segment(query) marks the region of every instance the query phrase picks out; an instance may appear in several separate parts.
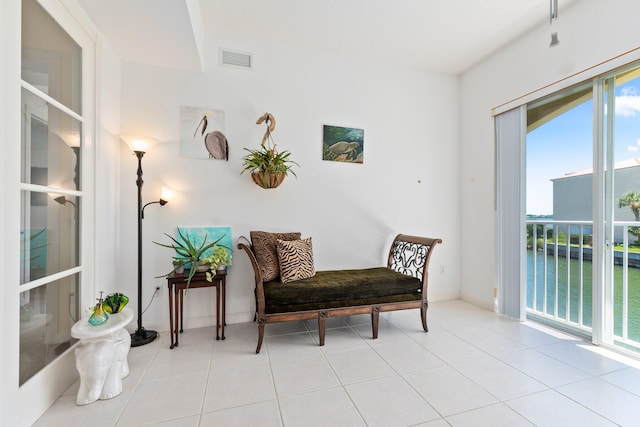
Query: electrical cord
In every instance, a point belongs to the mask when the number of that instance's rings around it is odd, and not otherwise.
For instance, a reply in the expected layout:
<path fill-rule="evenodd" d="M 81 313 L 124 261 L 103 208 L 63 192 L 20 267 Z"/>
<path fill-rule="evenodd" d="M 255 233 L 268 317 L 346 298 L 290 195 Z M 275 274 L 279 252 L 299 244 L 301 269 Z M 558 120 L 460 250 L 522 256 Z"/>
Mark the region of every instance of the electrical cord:
<path fill-rule="evenodd" d="M 159 288 L 156 288 L 154 293 L 152 295 L 151 299 L 148 304 L 142 312 L 142 314 L 144 314 L 150 306 L 157 293 L 159 292 Z"/>
<path fill-rule="evenodd" d="M 70 293 L 68 297 L 69 298 L 68 305 L 68 311 L 70 318 L 74 321 L 72 322 L 76 322 L 76 318 L 73 315 L 71 311 L 71 298 L 75 295 L 72 293 Z"/>

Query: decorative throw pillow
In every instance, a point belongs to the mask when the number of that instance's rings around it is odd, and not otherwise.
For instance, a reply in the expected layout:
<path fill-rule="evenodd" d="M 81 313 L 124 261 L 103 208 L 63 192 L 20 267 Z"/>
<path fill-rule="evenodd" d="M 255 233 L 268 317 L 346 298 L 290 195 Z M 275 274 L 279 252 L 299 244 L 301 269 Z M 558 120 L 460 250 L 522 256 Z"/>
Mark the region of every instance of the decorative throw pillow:
<path fill-rule="evenodd" d="M 261 231 L 250 231 L 250 236 L 253 248 L 263 281 L 265 282 L 277 280 L 280 274 L 276 243 L 278 239 L 286 241 L 293 240 L 298 240 L 302 237 L 300 232 L 280 233 L 273 233 Z"/>
<path fill-rule="evenodd" d="M 281 283 L 285 283 L 315 276 L 315 268 L 314 266 L 311 237 L 305 239 L 290 241 L 278 240 L 276 245 L 279 262 Z"/>

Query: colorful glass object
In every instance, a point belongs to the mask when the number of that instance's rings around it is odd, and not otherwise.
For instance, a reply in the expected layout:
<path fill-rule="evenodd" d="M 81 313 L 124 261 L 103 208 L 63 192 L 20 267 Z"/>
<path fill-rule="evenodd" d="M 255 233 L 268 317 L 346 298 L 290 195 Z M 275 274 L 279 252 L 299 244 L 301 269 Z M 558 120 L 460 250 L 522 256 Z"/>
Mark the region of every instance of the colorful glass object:
<path fill-rule="evenodd" d="M 112 293 L 107 296 L 102 304 L 102 307 L 105 312 L 109 314 L 113 314 L 121 312 L 126 305 L 129 301 L 129 298 L 125 295 L 121 293 Z"/>
<path fill-rule="evenodd" d="M 100 292 L 100 297 L 98 298 L 98 302 L 95 307 L 93 313 L 89 318 L 88 321 L 91 325 L 96 326 L 104 324 L 108 319 L 108 314 L 104 311 L 103 307 L 103 303 L 102 292 Z"/>

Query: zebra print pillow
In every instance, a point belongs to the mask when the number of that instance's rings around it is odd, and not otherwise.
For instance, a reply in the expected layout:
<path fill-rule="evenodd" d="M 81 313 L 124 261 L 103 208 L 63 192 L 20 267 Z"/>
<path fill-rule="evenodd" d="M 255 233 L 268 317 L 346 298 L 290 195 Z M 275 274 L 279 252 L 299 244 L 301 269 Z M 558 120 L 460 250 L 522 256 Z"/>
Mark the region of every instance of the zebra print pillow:
<path fill-rule="evenodd" d="M 280 274 L 276 243 L 277 239 L 286 240 L 298 240 L 302 237 L 300 232 L 279 233 L 273 233 L 261 231 L 250 231 L 250 235 L 253 248 L 263 281 L 265 282 L 277 280 Z"/>
<path fill-rule="evenodd" d="M 287 241 L 278 239 L 276 245 L 279 261 L 281 283 L 285 283 L 312 277 L 315 275 L 315 268 L 314 266 L 311 237 L 304 239 Z"/>

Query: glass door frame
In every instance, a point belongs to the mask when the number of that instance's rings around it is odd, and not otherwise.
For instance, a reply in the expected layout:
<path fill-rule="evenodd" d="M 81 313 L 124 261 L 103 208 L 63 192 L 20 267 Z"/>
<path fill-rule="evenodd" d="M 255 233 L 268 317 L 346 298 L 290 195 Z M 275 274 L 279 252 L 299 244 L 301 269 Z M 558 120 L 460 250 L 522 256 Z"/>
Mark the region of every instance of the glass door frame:
<path fill-rule="evenodd" d="M 19 363 L 19 295 L 24 289 L 20 287 L 19 269 L 20 237 L 20 173 L 21 103 L 20 48 L 21 44 L 20 25 L 16 24 L 0 29 L 4 36 L 10 36 L 13 41 L 6 58 L 6 81 L 14 82 L 12 86 L 3 83 L 7 96 L 2 110 L 7 113 L 6 128 L 1 131 L 13 145 L 6 147 L 3 163 L 6 167 L 2 179 L 6 189 L 3 198 L 7 211 L 2 214 L 3 219 L 2 234 L 5 238 L 3 254 L 6 258 L 2 275 L 5 284 L 2 291 L 2 312 L 0 324 L 5 332 L 0 358 L 5 369 L 2 377 L 0 412 L 3 420 L 12 425 L 31 425 L 77 378 L 73 348 L 69 348 L 56 359 L 21 386 L 18 381 Z M 95 285 L 95 238 L 95 176 L 96 72 L 97 33 L 90 33 L 91 26 L 78 8 L 63 0 L 36 0 L 46 11 L 82 48 L 82 108 L 83 116 L 82 137 L 83 143 L 82 158 L 83 208 L 80 220 L 80 307 L 86 307 L 92 302 Z M 7 0 L 0 10 L 10 12 L 13 21 L 20 22 L 21 14 L 21 0 Z"/>

